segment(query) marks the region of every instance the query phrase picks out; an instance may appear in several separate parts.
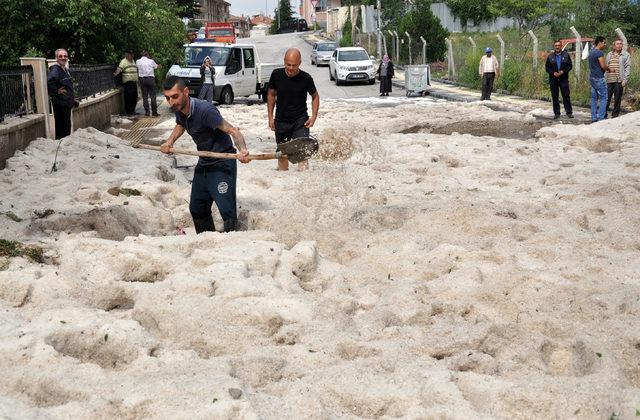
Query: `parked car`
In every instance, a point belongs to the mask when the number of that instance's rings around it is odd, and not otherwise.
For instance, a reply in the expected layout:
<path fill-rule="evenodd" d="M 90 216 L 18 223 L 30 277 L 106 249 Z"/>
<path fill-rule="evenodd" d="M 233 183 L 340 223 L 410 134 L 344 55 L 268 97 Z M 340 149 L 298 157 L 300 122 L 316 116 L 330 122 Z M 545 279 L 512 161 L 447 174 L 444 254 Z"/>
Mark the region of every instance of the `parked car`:
<path fill-rule="evenodd" d="M 329 76 L 330 80 L 335 80 L 337 85 L 347 82 L 365 81 L 371 84 L 375 83 L 376 70 L 374 68 L 373 57 L 368 55 L 367 51 L 363 48 L 359 47 L 344 47 L 342 48 L 337 48 L 333 53 L 329 62 Z"/>
<path fill-rule="evenodd" d="M 337 47 L 337 43 L 333 42 L 320 42 L 316 43 L 311 53 L 311 64 L 317 66 L 324 65 L 328 65 L 333 52 Z"/>
<path fill-rule="evenodd" d="M 277 32 L 278 33 L 288 33 L 293 32 L 308 31 L 308 25 L 306 20 L 301 18 L 292 18 L 288 20 L 283 22 L 282 22 Z"/>
<path fill-rule="evenodd" d="M 209 42 L 196 42 L 184 45 L 185 59 L 185 65 L 172 65 L 167 74 L 179 76 L 188 87 L 190 95 L 198 96 L 201 86 L 200 66 L 208 55 L 215 69 L 215 78 L 214 99 L 222 104 L 232 104 L 235 97 L 247 97 L 255 93 L 266 101 L 268 89 L 268 82 L 274 69 L 283 67 L 282 63 L 264 63 L 260 62 L 255 46 L 250 44 L 233 44 Z"/>

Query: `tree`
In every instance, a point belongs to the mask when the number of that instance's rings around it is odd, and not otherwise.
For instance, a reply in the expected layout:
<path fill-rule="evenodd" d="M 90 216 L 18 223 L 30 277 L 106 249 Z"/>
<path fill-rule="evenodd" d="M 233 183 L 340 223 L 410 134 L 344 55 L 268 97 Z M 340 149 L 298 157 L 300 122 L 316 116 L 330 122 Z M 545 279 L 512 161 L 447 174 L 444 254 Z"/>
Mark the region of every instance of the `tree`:
<path fill-rule="evenodd" d="M 291 19 L 292 17 L 292 11 L 291 7 L 290 0 L 279 0 L 278 8 L 274 12 L 274 19 L 270 28 L 270 33 L 275 34 L 283 23 Z"/>
<path fill-rule="evenodd" d="M 191 19 L 198 15 L 200 12 L 200 4 L 194 0 L 175 0 L 176 11 L 178 16 L 182 18 L 185 17 Z"/>
<path fill-rule="evenodd" d="M 473 25 L 477 25 L 483 22 L 490 21 L 496 18 L 495 17 L 489 7 L 489 2 L 474 0 L 447 0 L 446 3 L 449 7 L 453 15 L 459 19 L 464 30 L 466 30 L 468 24 L 470 21 Z"/>
<path fill-rule="evenodd" d="M 426 57 L 427 61 L 443 60 L 446 50 L 445 39 L 448 35 L 448 31 L 442 26 L 438 18 L 431 12 L 429 0 L 414 0 L 415 4 L 413 8 L 406 14 L 402 18 L 398 26 L 398 33 L 403 35 L 405 31 L 411 35 L 412 41 L 412 52 L 421 51 L 422 44 L 419 38 L 421 35 L 427 41 L 426 46 Z M 402 50 L 402 55 L 407 56 L 408 52 L 408 48 Z"/>
<path fill-rule="evenodd" d="M 576 2 L 573 0 L 494 0 L 489 3 L 488 10 L 495 16 L 502 16 L 512 18 L 516 20 L 520 33 L 524 28 L 534 30 L 547 21 L 551 21 L 554 15 L 559 15 L 566 14 L 566 11 Z"/>
<path fill-rule="evenodd" d="M 50 0 L 42 2 L 14 0 L 0 0 L 0 6 L 9 25 L 0 35 L 0 58 L 5 63 L 15 65 L 27 51 L 39 51 L 51 58 L 56 48 L 66 48 L 70 55 L 70 62 L 86 64 L 105 63 L 115 63 L 119 61 L 124 50 L 131 48 L 135 50 L 147 49 L 159 63 L 168 64 L 179 61 L 183 56 L 181 45 L 185 39 L 184 25 L 178 16 L 174 5 L 164 0 L 114 0 L 97 2 L 93 0 Z"/>

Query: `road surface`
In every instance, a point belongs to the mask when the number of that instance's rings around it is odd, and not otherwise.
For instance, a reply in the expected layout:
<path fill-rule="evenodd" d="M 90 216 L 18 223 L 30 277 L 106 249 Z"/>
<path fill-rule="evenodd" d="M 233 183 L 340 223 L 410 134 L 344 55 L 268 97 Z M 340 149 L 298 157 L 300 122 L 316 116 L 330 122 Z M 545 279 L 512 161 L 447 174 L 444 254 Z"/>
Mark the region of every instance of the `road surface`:
<path fill-rule="evenodd" d="M 293 33 L 289 34 L 274 35 L 263 37 L 247 38 L 238 40 L 238 43 L 250 43 L 255 45 L 258 51 L 259 58 L 261 62 L 282 62 L 285 51 L 289 48 L 294 47 L 300 49 L 302 56 L 302 62 L 301 69 L 312 75 L 321 98 L 365 98 L 375 96 L 379 96 L 379 84 L 377 80 L 375 85 L 370 85 L 366 83 L 357 83 L 340 86 L 336 86 L 335 81 L 330 81 L 328 66 L 316 67 L 310 63 L 311 46 L 305 42 L 300 33 Z M 390 96 L 405 96 L 405 91 L 394 87 Z M 251 96 L 250 100 L 256 100 L 258 96 Z"/>

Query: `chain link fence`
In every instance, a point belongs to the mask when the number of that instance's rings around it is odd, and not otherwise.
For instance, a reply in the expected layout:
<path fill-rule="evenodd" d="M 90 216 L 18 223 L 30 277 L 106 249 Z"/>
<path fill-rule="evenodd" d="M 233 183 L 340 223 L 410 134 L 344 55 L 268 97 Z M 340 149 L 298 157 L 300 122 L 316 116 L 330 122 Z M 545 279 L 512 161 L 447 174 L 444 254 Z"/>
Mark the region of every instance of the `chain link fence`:
<path fill-rule="evenodd" d="M 35 94 L 33 74 L 33 70 L 31 66 L 0 66 L 0 122 L 4 121 L 5 116 L 20 116 L 35 112 Z"/>

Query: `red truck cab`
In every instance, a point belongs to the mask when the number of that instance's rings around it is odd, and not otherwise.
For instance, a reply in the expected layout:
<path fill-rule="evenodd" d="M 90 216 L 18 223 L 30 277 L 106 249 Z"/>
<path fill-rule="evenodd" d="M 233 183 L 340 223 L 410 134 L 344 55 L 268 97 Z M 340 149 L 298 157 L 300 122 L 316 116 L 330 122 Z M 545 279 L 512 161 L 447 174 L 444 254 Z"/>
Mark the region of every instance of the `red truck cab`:
<path fill-rule="evenodd" d="M 236 42 L 235 29 L 232 23 L 224 22 L 210 22 L 205 24 L 205 37 L 208 41 L 213 42 L 218 42 L 234 44 Z"/>

